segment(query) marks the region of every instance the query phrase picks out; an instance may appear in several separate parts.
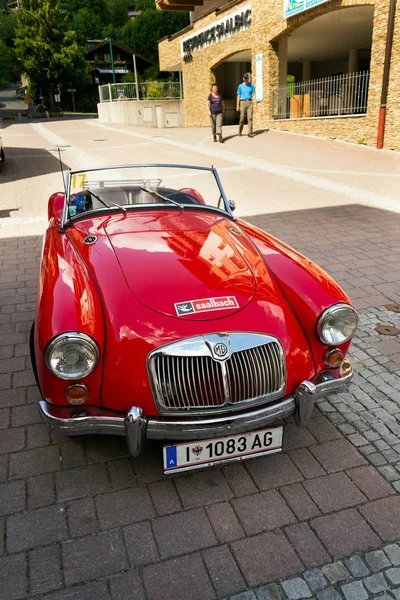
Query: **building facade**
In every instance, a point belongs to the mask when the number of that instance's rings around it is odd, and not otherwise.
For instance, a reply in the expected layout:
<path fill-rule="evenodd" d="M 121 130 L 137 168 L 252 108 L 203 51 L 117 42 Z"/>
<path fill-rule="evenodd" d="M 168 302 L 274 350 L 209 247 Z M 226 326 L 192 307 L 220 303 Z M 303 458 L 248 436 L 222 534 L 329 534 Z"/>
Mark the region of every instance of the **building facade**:
<path fill-rule="evenodd" d="M 185 8 L 192 11 L 191 26 L 159 42 L 160 69 L 181 71 L 184 97 L 184 123 L 188 127 L 209 125 L 205 101 L 214 80 L 218 83 L 226 101 L 226 123 L 234 123 L 238 120 L 235 112 L 236 90 L 244 72 L 250 72 L 256 89 L 254 120 L 255 128 L 270 128 L 315 135 L 376 146 L 387 45 L 390 5 L 394 16 L 394 31 L 387 90 L 386 115 L 384 134 L 384 148 L 400 150 L 400 2 L 391 0 L 236 0 L 230 2 L 214 0 L 185 0 Z M 157 0 L 158 9 L 168 10 L 182 8 L 182 0 Z"/>

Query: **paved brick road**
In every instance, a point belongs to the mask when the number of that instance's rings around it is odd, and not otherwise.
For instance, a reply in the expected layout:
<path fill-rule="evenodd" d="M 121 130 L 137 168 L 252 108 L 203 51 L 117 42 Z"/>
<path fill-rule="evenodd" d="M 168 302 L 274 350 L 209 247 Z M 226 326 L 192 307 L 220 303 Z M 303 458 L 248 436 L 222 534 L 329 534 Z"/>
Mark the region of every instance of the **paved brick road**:
<path fill-rule="evenodd" d="M 361 314 L 361 327 L 351 353 L 359 371 L 349 393 L 322 400 L 308 428 L 300 429 L 290 422 L 285 426 L 284 453 L 218 469 L 168 478 L 162 474 L 160 445 L 150 444 L 143 458 L 130 460 L 123 438 L 97 437 L 76 440 L 50 435 L 46 426 L 40 422 L 36 406 L 38 397 L 29 363 L 28 337 L 35 301 L 41 237 L 17 237 L 0 240 L 0 532 L 0 597 L 9 600 L 17 598 L 175 600 L 302 598 L 314 597 L 320 600 L 400 598 L 400 497 L 400 337 L 386 338 L 375 331 L 376 324 L 389 323 L 400 328 L 400 315 L 384 308 L 400 298 L 400 215 L 355 205 L 251 217 L 251 221 L 299 249 L 335 276 L 355 300 Z"/>

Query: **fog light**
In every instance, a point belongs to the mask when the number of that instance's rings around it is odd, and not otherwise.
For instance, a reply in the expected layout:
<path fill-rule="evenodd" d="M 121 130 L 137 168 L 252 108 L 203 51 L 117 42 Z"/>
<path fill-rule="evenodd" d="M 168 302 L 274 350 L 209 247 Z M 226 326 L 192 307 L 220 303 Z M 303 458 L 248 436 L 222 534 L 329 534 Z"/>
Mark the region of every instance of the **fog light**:
<path fill-rule="evenodd" d="M 333 348 L 327 350 L 324 355 L 324 361 L 327 366 L 334 368 L 340 367 L 342 365 L 344 358 L 343 352 L 339 349 L 337 348 Z"/>
<path fill-rule="evenodd" d="M 348 359 L 346 359 L 343 362 L 342 366 L 341 364 L 341 374 L 343 377 L 349 375 L 353 370 L 351 363 Z"/>
<path fill-rule="evenodd" d="M 77 384 L 73 384 L 68 387 L 65 393 L 65 396 L 68 402 L 73 405 L 80 405 L 88 399 L 89 393 L 87 388 L 84 384 L 78 383 Z"/>

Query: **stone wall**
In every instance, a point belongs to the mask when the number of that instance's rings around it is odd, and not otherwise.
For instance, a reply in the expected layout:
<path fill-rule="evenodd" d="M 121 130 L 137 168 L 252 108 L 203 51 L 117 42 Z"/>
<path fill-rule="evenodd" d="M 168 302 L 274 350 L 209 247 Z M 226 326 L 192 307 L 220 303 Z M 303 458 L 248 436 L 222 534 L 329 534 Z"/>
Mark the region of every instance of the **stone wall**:
<path fill-rule="evenodd" d="M 393 44 L 388 95 L 387 114 L 384 143 L 385 148 L 400 150 L 400 2 L 397 3 L 395 26 Z"/>
<path fill-rule="evenodd" d="M 104 102 L 98 103 L 97 107 L 100 122 L 105 123 L 120 123 L 130 125 L 155 128 L 178 127 L 183 127 L 183 113 L 182 100 L 125 100 L 127 101 Z"/>
<path fill-rule="evenodd" d="M 283 16 L 283 0 L 251 0 L 252 16 L 251 28 L 212 45 L 193 52 L 191 62 L 184 63 L 181 56 L 180 40 L 213 23 L 217 19 L 228 16 L 250 0 L 239 0 L 194 22 L 191 29 L 172 39 L 160 41 L 159 48 L 161 70 L 181 65 L 184 89 L 184 123 L 188 127 L 209 125 L 205 102 L 214 76 L 214 69 L 229 57 L 244 50 L 251 50 L 253 81 L 257 87 L 255 61 L 256 54 L 263 53 L 263 101 L 255 105 L 254 120 L 255 128 L 270 128 L 340 139 L 352 142 L 362 141 L 370 146 L 376 143 L 384 58 L 385 54 L 389 0 L 332 0 L 286 20 Z M 278 46 L 279 40 L 314 18 L 327 12 L 357 5 L 375 5 L 371 54 L 370 77 L 367 115 L 360 117 L 343 117 L 288 120 L 271 120 L 272 106 L 272 90 L 278 86 L 278 73 L 279 69 Z M 400 6 L 397 2 L 396 29 L 393 50 L 389 91 L 385 147 L 400 150 Z"/>

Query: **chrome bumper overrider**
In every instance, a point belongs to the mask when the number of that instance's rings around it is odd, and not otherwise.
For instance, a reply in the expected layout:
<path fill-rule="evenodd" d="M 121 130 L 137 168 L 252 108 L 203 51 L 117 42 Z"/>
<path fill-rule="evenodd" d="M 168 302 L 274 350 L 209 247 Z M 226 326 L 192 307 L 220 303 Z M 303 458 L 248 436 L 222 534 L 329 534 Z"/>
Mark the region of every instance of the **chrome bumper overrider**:
<path fill-rule="evenodd" d="M 341 391 L 354 378 L 351 368 L 349 373 L 343 377 L 324 380 L 319 383 L 304 381 L 293 394 L 284 398 L 278 403 L 255 410 L 250 410 L 244 413 L 205 419 L 173 419 L 145 417 L 141 409 L 133 406 L 125 417 L 91 416 L 86 416 L 71 418 L 60 418 L 51 414 L 51 406 L 44 401 L 40 401 L 40 411 L 43 418 L 52 428 L 70 435 L 101 434 L 125 435 L 130 452 L 134 456 L 139 456 L 141 452 L 146 439 L 189 441 L 200 439 L 225 436 L 259 429 L 294 414 L 297 424 L 301 426 L 306 425 L 310 419 L 315 401 L 321 397 Z"/>

